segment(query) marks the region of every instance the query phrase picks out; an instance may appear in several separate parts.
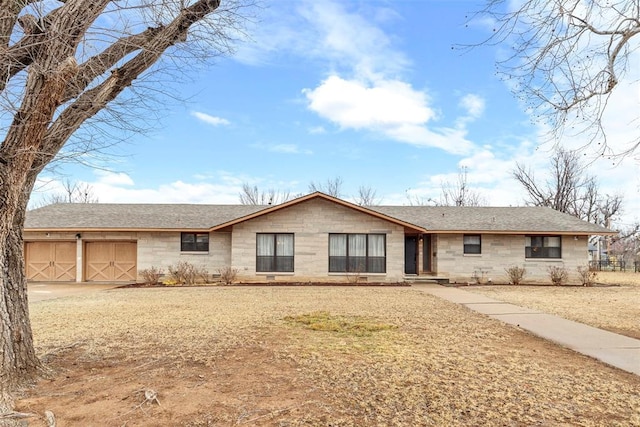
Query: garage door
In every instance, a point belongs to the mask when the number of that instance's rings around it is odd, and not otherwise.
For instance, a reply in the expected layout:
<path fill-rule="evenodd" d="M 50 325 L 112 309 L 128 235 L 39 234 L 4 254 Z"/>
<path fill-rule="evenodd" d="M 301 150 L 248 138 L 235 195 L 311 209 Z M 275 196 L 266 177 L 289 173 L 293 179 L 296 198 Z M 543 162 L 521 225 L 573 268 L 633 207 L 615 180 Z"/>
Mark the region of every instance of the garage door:
<path fill-rule="evenodd" d="M 87 242 L 85 245 L 85 280 L 90 281 L 135 281 L 137 274 L 136 266 L 137 252 L 137 244 L 134 242 Z"/>
<path fill-rule="evenodd" d="M 26 270 L 27 280 L 34 281 L 76 281 L 76 242 L 47 242 L 26 242 L 25 247 Z"/>

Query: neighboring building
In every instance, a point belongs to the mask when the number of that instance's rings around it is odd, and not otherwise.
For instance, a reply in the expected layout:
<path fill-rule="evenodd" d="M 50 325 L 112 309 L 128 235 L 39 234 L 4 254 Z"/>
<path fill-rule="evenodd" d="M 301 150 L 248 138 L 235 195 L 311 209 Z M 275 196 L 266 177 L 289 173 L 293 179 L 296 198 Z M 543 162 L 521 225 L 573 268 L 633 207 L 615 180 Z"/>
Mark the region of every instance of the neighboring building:
<path fill-rule="evenodd" d="M 505 267 L 524 266 L 527 271 L 526 280 L 548 281 L 548 266 L 563 265 L 571 272 L 588 262 L 588 236 L 593 235 L 612 235 L 612 231 L 551 209 L 540 207 L 498 207 L 360 206 L 317 192 L 274 206 L 226 205 L 115 204 L 54 204 L 27 212 L 24 232 L 27 278 L 32 281 L 102 281 L 135 282 L 139 271 L 153 266 L 163 268 L 183 260 L 206 268 L 211 274 L 224 267 L 239 269 L 238 280 L 245 282 L 344 282 L 349 281 L 397 283 L 424 277 L 435 277 L 456 282 L 470 282 L 475 277 L 490 278 L 497 283 L 506 281 Z"/>

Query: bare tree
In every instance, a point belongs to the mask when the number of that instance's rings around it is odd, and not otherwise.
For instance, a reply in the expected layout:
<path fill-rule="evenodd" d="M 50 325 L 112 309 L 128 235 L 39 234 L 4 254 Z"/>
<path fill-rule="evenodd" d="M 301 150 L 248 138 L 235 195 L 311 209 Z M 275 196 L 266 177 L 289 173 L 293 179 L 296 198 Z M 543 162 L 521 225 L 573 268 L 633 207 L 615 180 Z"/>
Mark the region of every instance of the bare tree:
<path fill-rule="evenodd" d="M 360 186 L 358 189 L 358 194 L 356 198 L 356 203 L 361 206 L 374 206 L 380 204 L 381 199 L 377 197 L 375 190 L 369 186 Z"/>
<path fill-rule="evenodd" d="M 76 182 L 66 179 L 62 181 L 63 191 L 45 196 L 38 206 L 41 207 L 47 205 L 58 203 L 98 203 L 99 199 L 94 193 L 93 187 L 89 183 Z"/>
<path fill-rule="evenodd" d="M 442 192 L 440 201 L 439 201 L 434 204 L 441 206 L 483 206 L 487 204 L 486 202 L 479 192 L 469 187 L 467 173 L 467 167 L 462 167 L 458 174 L 457 181 L 453 184 L 447 181 L 442 183 Z"/>
<path fill-rule="evenodd" d="M 308 188 L 310 192 L 314 192 L 319 191 L 334 197 L 341 197 L 343 181 L 341 177 L 336 177 L 332 179 L 327 179 L 325 183 L 318 183 L 311 181 Z"/>
<path fill-rule="evenodd" d="M 277 191 L 273 189 L 270 189 L 266 191 L 261 191 L 256 185 L 252 186 L 247 183 L 243 183 L 242 191 L 239 195 L 241 204 L 246 205 L 273 205 L 282 203 L 292 199 L 291 195 L 289 191 Z"/>
<path fill-rule="evenodd" d="M 28 312 L 22 235 L 27 204 L 37 176 L 56 156 L 65 154 L 64 147 L 73 135 L 83 131 L 92 118 L 99 118 L 119 97 L 125 105 L 118 116 L 111 115 L 109 122 L 117 126 L 127 122 L 127 112 L 137 106 L 149 107 L 150 88 L 141 85 L 172 64 L 162 58 L 177 58 L 178 70 L 207 54 L 218 55 L 230 52 L 232 35 L 239 35 L 242 9 L 247 0 L 226 0 L 222 7 L 219 0 L 143 0 L 124 2 L 109 0 L 0 0 L 0 243 L 0 365 L 0 414 L 11 409 L 10 390 L 37 376 L 41 366 L 35 354 Z M 81 146 L 94 141 L 99 136 L 96 130 Z"/>
<path fill-rule="evenodd" d="M 498 71 L 509 82 L 515 93 L 544 119 L 551 123 L 554 137 L 559 140 L 563 132 L 578 125 L 589 136 L 585 139 L 603 155 L 624 155 L 637 150 L 640 145 L 640 137 L 635 138 L 626 149 L 614 151 L 607 142 L 603 119 L 611 95 L 628 72 L 638 68 L 629 64 L 630 54 L 639 48 L 640 20 L 640 3 L 636 0 L 595 0 L 591 1 L 525 0 L 516 4 L 505 0 L 488 0 L 486 8 L 479 14 L 484 17 L 488 16 L 494 24 L 494 33 L 484 44 L 507 46 L 511 49 L 504 59 L 498 62 Z M 635 122 L 640 123 L 640 112 L 636 111 Z"/>
<path fill-rule="evenodd" d="M 549 178 L 544 181 L 538 180 L 532 170 L 521 164 L 517 164 L 512 176 L 524 187 L 528 198 L 525 202 L 530 205 L 541 206 L 546 206 L 559 211 L 564 212 L 590 222 L 608 227 L 610 227 L 615 216 L 621 213 L 623 197 L 619 195 L 604 195 L 600 194 L 596 178 L 588 174 L 577 153 L 558 148 L 551 160 Z"/>

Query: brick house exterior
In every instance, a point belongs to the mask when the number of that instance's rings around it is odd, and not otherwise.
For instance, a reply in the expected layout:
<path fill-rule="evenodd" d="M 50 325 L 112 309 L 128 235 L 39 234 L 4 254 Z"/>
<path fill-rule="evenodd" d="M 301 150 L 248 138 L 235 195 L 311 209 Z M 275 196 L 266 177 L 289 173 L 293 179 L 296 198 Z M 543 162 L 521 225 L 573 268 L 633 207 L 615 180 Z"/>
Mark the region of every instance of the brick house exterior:
<path fill-rule="evenodd" d="M 101 204 L 55 204 L 27 212 L 24 234 L 27 276 L 30 281 L 110 281 L 133 282 L 139 280 L 139 271 L 153 266 L 163 268 L 181 261 L 186 261 L 214 273 L 225 266 L 238 269 L 238 282 L 371 282 L 397 283 L 423 278 L 437 278 L 454 282 L 466 282 L 479 278 L 499 283 L 507 280 L 504 268 L 514 265 L 526 267 L 528 281 L 547 281 L 549 265 L 564 266 L 571 273 L 588 262 L 588 239 L 590 235 L 611 235 L 612 231 L 547 208 L 535 207 L 504 207 L 360 206 L 317 192 L 274 206 L 222 205 Z"/>

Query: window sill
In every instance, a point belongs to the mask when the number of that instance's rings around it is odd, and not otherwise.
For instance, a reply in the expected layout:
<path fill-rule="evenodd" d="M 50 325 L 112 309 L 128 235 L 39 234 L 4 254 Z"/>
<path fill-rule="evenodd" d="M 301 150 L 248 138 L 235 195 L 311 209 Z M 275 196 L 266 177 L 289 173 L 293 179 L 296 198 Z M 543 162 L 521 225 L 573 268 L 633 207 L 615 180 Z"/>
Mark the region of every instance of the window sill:
<path fill-rule="evenodd" d="M 296 273 L 294 272 L 289 272 L 271 271 L 256 271 L 256 275 L 293 275 Z"/>
<path fill-rule="evenodd" d="M 387 273 L 372 273 L 362 272 L 358 273 L 348 272 L 328 272 L 329 277 L 330 276 L 386 276 Z"/>
<path fill-rule="evenodd" d="M 564 260 L 561 258 L 525 258 L 525 261 L 533 261 L 540 262 L 538 261 L 547 262 L 561 262 Z"/>
<path fill-rule="evenodd" d="M 209 255 L 209 252 L 207 251 L 182 251 L 181 250 L 180 255 Z"/>
<path fill-rule="evenodd" d="M 463 254 L 464 257 L 482 257 L 482 254 Z"/>

